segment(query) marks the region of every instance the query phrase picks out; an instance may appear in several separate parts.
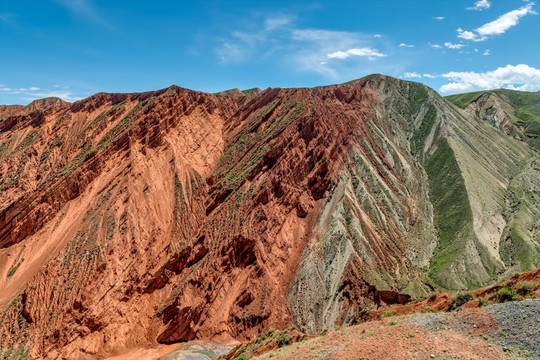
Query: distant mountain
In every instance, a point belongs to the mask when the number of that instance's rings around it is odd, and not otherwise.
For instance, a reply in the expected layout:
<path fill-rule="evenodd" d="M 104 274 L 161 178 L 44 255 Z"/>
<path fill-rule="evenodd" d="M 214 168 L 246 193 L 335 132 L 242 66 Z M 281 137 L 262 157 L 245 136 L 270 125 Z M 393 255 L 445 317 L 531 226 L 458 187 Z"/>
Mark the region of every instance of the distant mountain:
<path fill-rule="evenodd" d="M 537 150 L 485 122 L 482 116 L 460 109 L 424 85 L 378 74 L 345 84 L 314 88 L 250 90 L 208 94 L 175 87 L 145 93 L 123 94 L 100 93 L 74 103 L 54 102 L 54 106 L 0 109 L 0 351 L 45 358 L 94 358 L 118 354 L 136 347 L 198 339 L 230 340 L 253 338 L 265 330 L 293 325 L 312 333 L 339 325 L 362 310 L 433 294 L 439 288 L 452 290 L 477 288 L 540 266 L 540 162 Z M 539 116 L 532 104 L 527 110 L 533 116 Z"/>
<path fill-rule="evenodd" d="M 527 92 L 504 89 L 484 91 L 448 96 L 445 98 L 463 109 L 499 128 L 510 135 L 525 141 L 535 148 L 540 150 L 540 92 Z"/>

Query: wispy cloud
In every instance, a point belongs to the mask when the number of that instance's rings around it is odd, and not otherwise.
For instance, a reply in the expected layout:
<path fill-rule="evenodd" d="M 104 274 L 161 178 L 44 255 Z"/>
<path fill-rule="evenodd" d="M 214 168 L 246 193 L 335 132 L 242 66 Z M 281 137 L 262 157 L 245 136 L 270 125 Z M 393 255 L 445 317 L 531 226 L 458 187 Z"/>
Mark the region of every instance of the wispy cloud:
<path fill-rule="evenodd" d="M 484 72 L 451 72 L 441 75 L 442 77 L 450 80 L 450 83 L 441 86 L 440 91 L 444 93 L 456 93 L 499 88 L 507 88 L 526 91 L 536 91 L 540 90 L 540 70 L 524 64 L 520 64 L 515 66 L 511 65 L 500 67 L 492 71 Z"/>
<path fill-rule="evenodd" d="M 445 46 L 450 49 L 460 49 L 466 46 L 465 44 L 454 44 L 450 42 L 445 42 L 444 45 Z"/>
<path fill-rule="evenodd" d="M 289 15 L 280 15 L 282 16 L 277 16 L 269 17 L 265 19 L 266 30 L 270 30 L 282 27 L 290 24 L 295 18 L 295 16 Z"/>
<path fill-rule="evenodd" d="M 16 26 L 18 25 L 17 18 L 18 20 L 18 15 L 13 13 L 3 12 L 1 13 L 0 14 L 0 22 L 2 22 L 10 26 Z"/>
<path fill-rule="evenodd" d="M 268 17 L 265 19 L 262 27 L 248 31 L 232 31 L 225 37 L 220 40 L 220 45 L 216 50 L 219 60 L 223 63 L 229 63 L 242 62 L 248 60 L 255 52 L 265 48 L 264 53 L 273 52 L 279 46 L 278 44 L 283 42 L 292 30 L 291 23 L 295 17 L 288 15 L 277 15 Z"/>
<path fill-rule="evenodd" d="M 519 8 L 506 13 L 502 15 L 494 21 L 485 24 L 473 31 L 467 31 L 460 28 L 457 29 L 458 37 L 467 40 L 471 40 L 476 42 L 485 41 L 490 36 L 503 34 L 512 27 L 517 25 L 521 18 L 529 14 L 535 14 L 537 13 L 533 10 L 534 2 L 533 2 Z"/>
<path fill-rule="evenodd" d="M 485 56 L 489 56 L 490 54 L 490 50 L 488 49 L 486 49 L 483 53 L 482 55 Z"/>
<path fill-rule="evenodd" d="M 312 71 L 337 81 L 351 72 L 350 76 L 357 76 L 359 71 L 352 68 L 360 69 L 373 63 L 377 60 L 387 56 L 386 52 L 377 48 L 375 44 L 382 35 L 378 34 L 365 34 L 356 32 L 338 31 L 298 27 L 294 22 L 295 16 L 280 15 L 266 18 L 265 20 L 252 23 L 248 30 L 234 30 L 220 37 L 215 51 L 219 60 L 223 64 L 243 63 L 254 60 L 265 61 L 269 60 L 281 62 L 290 68 L 294 68 L 300 71 Z"/>
<path fill-rule="evenodd" d="M 466 9 L 468 10 L 473 10 L 482 11 L 490 8 L 491 6 L 491 5 L 490 1 L 486 0 L 479 0 L 473 4 L 475 5 Z"/>
<path fill-rule="evenodd" d="M 72 102 L 81 99 L 81 97 L 77 96 L 71 91 L 69 90 L 69 86 L 65 86 L 59 87 L 53 86 L 54 90 L 46 89 L 42 89 L 36 86 L 32 86 L 27 88 L 11 88 L 0 84 L 0 92 L 4 92 L 6 94 L 15 95 L 19 98 L 24 100 L 31 101 L 42 98 L 51 97 L 58 97 L 66 101 Z"/>
<path fill-rule="evenodd" d="M 432 44 L 430 45 L 432 48 L 441 49 L 442 47 L 442 46 L 438 44 Z"/>
<path fill-rule="evenodd" d="M 27 99 L 32 100 L 49 97 L 58 97 L 65 101 L 72 102 L 82 99 L 82 97 L 78 96 L 77 96 L 71 92 L 66 90 L 64 91 L 47 90 L 45 91 L 28 94 Z"/>
<path fill-rule="evenodd" d="M 55 0 L 70 12 L 91 20 L 100 25 L 111 30 L 117 31 L 117 29 L 102 15 L 100 13 L 95 7 L 90 0 Z"/>
<path fill-rule="evenodd" d="M 415 46 L 413 45 L 404 43 L 400 43 L 399 46 L 400 47 L 404 47 L 411 48 Z"/>
<path fill-rule="evenodd" d="M 436 16 L 438 17 L 433 17 L 434 20 L 443 20 L 446 18 L 442 16 Z"/>
<path fill-rule="evenodd" d="M 427 73 L 422 75 L 424 76 L 422 77 L 433 79 L 437 77 L 438 76 L 436 76 L 432 74 Z"/>

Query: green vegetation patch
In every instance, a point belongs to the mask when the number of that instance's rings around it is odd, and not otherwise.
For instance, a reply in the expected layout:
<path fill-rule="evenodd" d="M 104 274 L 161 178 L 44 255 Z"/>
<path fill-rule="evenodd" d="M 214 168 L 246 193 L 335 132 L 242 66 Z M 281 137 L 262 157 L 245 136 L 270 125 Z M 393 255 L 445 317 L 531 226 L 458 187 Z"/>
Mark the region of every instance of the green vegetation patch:
<path fill-rule="evenodd" d="M 516 293 L 512 288 L 508 287 L 504 287 L 500 289 L 499 289 L 495 295 L 493 296 L 496 298 L 501 302 L 516 301 L 520 300 L 519 299 Z"/>
<path fill-rule="evenodd" d="M 472 102 L 478 99 L 481 95 L 485 93 L 485 91 L 478 91 L 476 92 L 466 93 L 447 96 L 445 98 L 452 103 L 460 108 L 464 109 L 465 108 Z"/>
<path fill-rule="evenodd" d="M 406 82 L 410 87 L 409 89 L 410 109 L 411 114 L 415 114 L 419 109 L 422 103 L 428 98 L 428 94 L 425 85 L 419 83 L 413 82 Z"/>
<path fill-rule="evenodd" d="M 429 197 L 433 205 L 434 215 L 434 224 L 438 230 L 440 241 L 437 251 L 432 260 L 430 276 L 435 279 L 444 277 L 444 272 L 462 251 L 465 240 L 465 234 L 472 224 L 472 213 L 464 181 L 454 153 L 447 140 L 443 139 L 434 153 L 426 162 L 425 167 L 429 180 Z"/>
<path fill-rule="evenodd" d="M 10 268 L 8 272 L 7 277 L 9 277 L 13 276 L 16 272 L 18 268 L 18 266 L 13 266 L 15 267 Z"/>
<path fill-rule="evenodd" d="M 477 99 L 484 93 L 488 93 L 496 95 L 500 100 L 510 105 L 514 110 L 514 114 L 510 115 L 515 124 L 522 128 L 525 137 L 524 140 L 534 147 L 540 150 L 540 92 L 528 92 L 505 89 L 496 89 L 498 90 L 483 91 L 447 96 L 446 99 L 450 101 L 460 108 L 464 108 Z"/>
<path fill-rule="evenodd" d="M 426 140 L 431 131 L 436 119 L 437 112 L 436 107 L 430 104 L 427 113 L 426 113 L 420 126 L 414 133 L 410 141 L 411 146 L 411 150 L 415 155 L 419 155 L 421 160 L 423 160 L 423 154 Z"/>
<path fill-rule="evenodd" d="M 538 172 L 534 169 L 540 161 L 539 159 L 532 158 L 527 166 L 511 180 L 508 186 L 508 195 L 509 203 L 504 214 L 507 221 L 503 234 L 499 251 L 502 259 L 508 267 L 515 266 L 516 270 L 522 272 L 528 271 L 540 266 L 540 255 L 536 250 L 536 243 L 535 239 L 539 234 L 539 230 L 537 226 L 540 215 L 540 196 L 533 190 L 534 185 L 539 179 Z"/>

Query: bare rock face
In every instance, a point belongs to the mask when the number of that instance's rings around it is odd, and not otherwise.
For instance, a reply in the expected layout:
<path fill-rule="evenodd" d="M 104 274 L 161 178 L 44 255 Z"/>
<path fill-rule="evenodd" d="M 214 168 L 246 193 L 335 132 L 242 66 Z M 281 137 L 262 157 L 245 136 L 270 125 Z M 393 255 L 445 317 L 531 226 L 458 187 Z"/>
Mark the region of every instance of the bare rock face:
<path fill-rule="evenodd" d="M 512 122 L 510 117 L 505 110 L 504 106 L 497 96 L 491 93 L 485 93 L 474 101 L 467 110 L 475 112 L 476 116 L 489 123 L 495 127 L 508 130 L 508 127 L 511 126 Z"/>
<path fill-rule="evenodd" d="M 270 328 L 284 328 L 294 323 L 311 333 L 346 322 L 362 309 L 409 301 L 409 297 L 430 293 L 436 285 L 459 289 L 490 281 L 492 275 L 514 266 L 498 253 L 506 219 L 502 215 L 508 184 L 526 165 L 533 152 L 524 145 L 451 105 L 425 86 L 378 75 L 346 84 L 310 89 L 272 89 L 211 95 L 175 87 L 153 92 L 130 94 L 97 94 L 72 104 L 50 100 L 32 105 L 32 110 L 0 108 L 0 351 L 12 350 L 44 358 L 94 358 L 118 354 L 135 347 L 200 339 L 249 339 Z M 449 179 L 457 199 L 435 186 Z M 445 226 L 446 215 L 453 226 Z"/>

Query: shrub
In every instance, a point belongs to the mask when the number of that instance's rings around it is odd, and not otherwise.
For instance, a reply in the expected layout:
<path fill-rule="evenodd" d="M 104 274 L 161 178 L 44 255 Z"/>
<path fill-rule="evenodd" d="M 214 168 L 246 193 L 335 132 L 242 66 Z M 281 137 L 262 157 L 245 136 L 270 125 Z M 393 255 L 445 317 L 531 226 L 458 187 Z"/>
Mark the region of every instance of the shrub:
<path fill-rule="evenodd" d="M 501 302 L 515 301 L 519 300 L 518 296 L 517 296 L 515 291 L 509 287 L 506 286 L 498 290 L 495 296 Z"/>
<path fill-rule="evenodd" d="M 537 283 L 530 281 L 520 281 L 515 284 L 515 287 L 517 294 L 524 296 L 528 294 L 537 284 Z"/>
<path fill-rule="evenodd" d="M 397 323 L 397 321 L 395 320 L 391 320 L 387 323 L 390 325 L 396 325 Z"/>
<path fill-rule="evenodd" d="M 469 293 L 459 293 L 454 297 L 452 298 L 451 303 L 449 309 L 451 311 L 456 309 L 460 307 L 464 304 L 471 300 L 473 300 L 473 296 Z"/>
<path fill-rule="evenodd" d="M 11 268 L 8 272 L 7 277 L 10 277 L 14 275 L 18 268 L 18 264 L 17 266 Z"/>
<path fill-rule="evenodd" d="M 292 337 L 289 335 L 285 333 L 283 333 L 278 337 L 277 342 L 278 347 L 282 347 L 290 344 L 292 340 Z"/>
<path fill-rule="evenodd" d="M 397 313 L 393 310 L 388 310 L 390 311 L 385 311 L 383 314 L 383 318 L 388 317 L 394 316 Z"/>
<path fill-rule="evenodd" d="M 249 358 L 245 353 L 241 353 L 241 354 L 233 358 L 233 360 L 249 360 Z"/>
<path fill-rule="evenodd" d="M 479 306 L 481 307 L 486 305 L 486 302 L 484 298 L 482 297 L 478 297 L 477 300 L 479 302 Z"/>
<path fill-rule="evenodd" d="M 432 307 L 428 305 L 421 309 L 421 312 L 424 313 L 433 313 L 434 311 Z"/>

